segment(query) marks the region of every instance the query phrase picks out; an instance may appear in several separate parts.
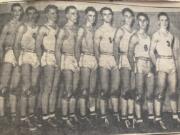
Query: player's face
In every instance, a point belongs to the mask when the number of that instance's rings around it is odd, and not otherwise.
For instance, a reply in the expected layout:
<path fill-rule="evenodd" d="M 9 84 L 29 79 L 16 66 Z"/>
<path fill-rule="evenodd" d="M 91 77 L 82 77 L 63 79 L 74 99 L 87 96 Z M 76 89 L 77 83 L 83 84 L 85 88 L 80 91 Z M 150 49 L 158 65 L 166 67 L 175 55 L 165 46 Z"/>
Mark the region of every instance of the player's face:
<path fill-rule="evenodd" d="M 141 29 L 146 29 L 148 24 L 148 19 L 147 21 L 146 17 L 142 16 L 139 16 L 138 21 L 139 25 Z"/>
<path fill-rule="evenodd" d="M 13 7 L 12 11 L 13 17 L 19 19 L 21 16 L 22 12 L 22 8 L 20 6 L 16 6 L 14 7 Z"/>
<path fill-rule="evenodd" d="M 102 13 L 102 15 L 104 22 L 109 23 L 113 22 L 112 21 L 112 16 L 113 16 L 110 10 L 104 10 Z"/>
<path fill-rule="evenodd" d="M 134 18 L 130 12 L 126 11 L 124 14 L 124 16 L 125 24 L 132 25 L 132 23 L 134 19 Z"/>
<path fill-rule="evenodd" d="M 89 11 L 87 14 L 87 21 L 91 23 L 92 24 L 96 23 L 95 22 L 96 17 L 96 13 L 93 11 Z"/>
<path fill-rule="evenodd" d="M 56 21 L 58 16 L 57 13 L 56 9 L 52 8 L 50 8 L 47 14 L 48 19 L 53 21 L 54 23 Z"/>
<path fill-rule="evenodd" d="M 72 21 L 70 22 L 76 23 L 77 22 L 78 14 L 77 10 L 73 8 L 71 8 L 68 13 L 67 16 L 68 20 Z"/>
<path fill-rule="evenodd" d="M 167 29 L 169 24 L 169 20 L 168 20 L 167 16 L 160 16 L 159 19 L 159 23 L 161 28 L 163 28 Z"/>
<path fill-rule="evenodd" d="M 37 13 L 33 8 L 32 10 L 28 10 L 27 14 L 29 22 L 30 21 L 35 21 L 37 17 Z"/>

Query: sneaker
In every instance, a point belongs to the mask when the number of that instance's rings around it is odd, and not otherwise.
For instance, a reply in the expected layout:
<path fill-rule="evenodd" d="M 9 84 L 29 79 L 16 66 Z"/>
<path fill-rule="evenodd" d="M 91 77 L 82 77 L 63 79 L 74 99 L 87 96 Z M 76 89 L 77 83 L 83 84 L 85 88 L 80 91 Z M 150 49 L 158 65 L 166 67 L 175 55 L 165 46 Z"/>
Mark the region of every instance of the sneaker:
<path fill-rule="evenodd" d="M 139 121 L 136 121 L 135 126 L 135 127 L 138 133 L 139 132 L 146 132 L 144 131 L 145 129 L 145 122 L 144 124 L 143 120 Z"/>
<path fill-rule="evenodd" d="M 62 119 L 63 123 L 63 126 L 69 129 L 74 130 L 75 128 L 75 127 L 71 121 L 67 118 L 68 119 Z"/>
<path fill-rule="evenodd" d="M 129 123 L 129 124 L 128 128 L 134 129 L 135 127 L 135 119 L 133 117 L 132 119 L 128 119 Z"/>
<path fill-rule="evenodd" d="M 167 130 L 167 128 L 165 124 L 162 120 L 159 120 L 155 121 L 155 127 L 160 130 Z"/>
<path fill-rule="evenodd" d="M 37 128 L 34 122 L 35 121 L 30 121 L 30 119 L 26 118 L 25 120 L 21 120 L 21 127 L 27 128 L 31 131 L 33 131 L 37 130 Z"/>
<path fill-rule="evenodd" d="M 33 115 L 34 116 L 30 116 L 29 119 L 31 122 L 32 123 L 35 125 L 37 126 L 35 127 L 40 127 L 38 128 L 42 127 L 42 120 L 40 121 L 37 117 Z"/>
<path fill-rule="evenodd" d="M 57 128 L 58 123 L 57 125 L 57 119 L 54 117 L 50 118 L 49 117 L 48 121 L 47 121 L 50 126 L 54 128 Z"/>
<path fill-rule="evenodd" d="M 106 128 L 108 128 L 110 125 L 109 121 L 106 115 L 105 117 L 101 117 L 100 119 L 101 127 Z"/>
<path fill-rule="evenodd" d="M 69 118 L 72 124 L 77 126 L 80 125 L 80 121 L 79 120 L 75 114 L 73 114 L 69 116 Z"/>
<path fill-rule="evenodd" d="M 129 120 L 127 119 L 122 119 L 120 123 L 120 127 L 121 129 L 125 129 L 125 130 L 129 128 L 130 124 Z"/>
<path fill-rule="evenodd" d="M 173 128 L 180 128 L 180 118 L 176 117 L 178 118 L 173 118 L 172 121 Z"/>
<path fill-rule="evenodd" d="M 80 126 L 86 129 L 87 128 L 93 128 L 94 127 L 90 119 L 86 116 L 82 116 L 80 120 L 81 125 Z"/>

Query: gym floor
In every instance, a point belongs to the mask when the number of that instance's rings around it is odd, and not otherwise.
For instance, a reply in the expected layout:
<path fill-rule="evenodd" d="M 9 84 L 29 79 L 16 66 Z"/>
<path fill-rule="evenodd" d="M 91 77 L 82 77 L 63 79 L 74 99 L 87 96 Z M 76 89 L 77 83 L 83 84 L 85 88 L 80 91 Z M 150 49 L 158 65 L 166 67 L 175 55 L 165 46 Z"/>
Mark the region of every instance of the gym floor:
<path fill-rule="evenodd" d="M 164 131 L 158 131 L 157 129 L 153 128 L 153 124 L 152 127 L 145 127 L 143 131 L 144 132 L 133 129 L 132 130 L 124 131 L 123 130 L 118 128 L 116 125 L 112 125 L 107 129 L 103 129 L 99 127 L 98 127 L 95 129 L 88 129 L 70 130 L 63 128 L 60 127 L 57 129 L 52 128 L 48 127 L 44 127 L 41 129 L 39 129 L 36 131 L 31 132 L 27 129 L 22 129 L 19 127 L 6 127 L 2 130 L 0 131 L 0 135 L 115 135 L 130 134 L 134 135 L 149 134 L 147 135 L 158 134 L 165 135 L 165 134 L 169 135 L 176 134 L 180 134 L 180 128 L 174 129 L 175 125 L 172 124 L 170 114 L 168 113 L 164 113 L 163 115 L 163 119 L 168 127 L 168 130 Z"/>

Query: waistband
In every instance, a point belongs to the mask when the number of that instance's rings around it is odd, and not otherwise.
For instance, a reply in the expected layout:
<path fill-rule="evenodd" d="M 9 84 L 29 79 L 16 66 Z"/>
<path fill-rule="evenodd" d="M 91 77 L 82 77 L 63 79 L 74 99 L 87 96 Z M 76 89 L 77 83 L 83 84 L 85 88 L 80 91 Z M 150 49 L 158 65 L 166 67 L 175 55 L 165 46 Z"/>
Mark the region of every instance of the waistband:
<path fill-rule="evenodd" d="M 136 57 L 135 60 L 139 60 L 150 61 L 150 58 L 146 57 Z"/>
<path fill-rule="evenodd" d="M 5 47 L 5 51 L 12 50 L 13 50 L 13 47 L 9 46 L 7 47 Z"/>
<path fill-rule="evenodd" d="M 125 52 L 119 52 L 120 55 L 127 55 L 129 53 Z"/>
<path fill-rule="evenodd" d="M 101 52 L 103 53 L 100 53 L 100 55 L 104 55 L 111 56 L 115 56 L 111 53 L 105 52 Z"/>
<path fill-rule="evenodd" d="M 82 52 L 84 53 L 81 53 L 81 55 L 85 55 L 96 56 L 92 53 L 86 52 Z"/>
<path fill-rule="evenodd" d="M 70 54 L 70 53 L 63 52 L 62 55 L 69 56 L 74 56 L 74 54 Z"/>
<path fill-rule="evenodd" d="M 158 58 L 163 59 L 172 59 L 173 57 L 174 56 L 170 56 L 158 55 Z"/>
<path fill-rule="evenodd" d="M 44 49 L 44 52 L 52 54 L 55 54 L 55 51 L 51 50 Z"/>
<path fill-rule="evenodd" d="M 25 52 L 35 53 L 35 50 L 27 49 L 22 48 L 22 51 Z"/>

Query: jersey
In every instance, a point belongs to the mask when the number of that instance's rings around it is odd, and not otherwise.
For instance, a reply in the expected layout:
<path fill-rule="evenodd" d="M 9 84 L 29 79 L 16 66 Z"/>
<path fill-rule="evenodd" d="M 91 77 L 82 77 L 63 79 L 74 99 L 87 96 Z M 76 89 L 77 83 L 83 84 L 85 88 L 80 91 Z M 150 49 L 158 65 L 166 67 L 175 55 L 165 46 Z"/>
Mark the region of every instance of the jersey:
<path fill-rule="evenodd" d="M 65 34 L 64 35 L 62 47 L 62 53 L 64 53 L 74 55 L 74 50 L 76 42 L 77 34 L 78 29 L 77 26 L 70 26 L 72 27 L 65 25 L 63 29 Z"/>
<path fill-rule="evenodd" d="M 138 32 L 136 34 L 138 38 L 138 43 L 136 44 L 134 52 L 136 58 L 137 57 L 142 57 L 149 58 L 150 56 L 149 57 L 150 46 L 151 40 L 150 42 L 150 38 L 147 34 L 146 37 L 142 37 Z"/>
<path fill-rule="evenodd" d="M 24 24 L 25 30 L 25 32 L 22 37 L 21 44 L 21 49 L 24 50 L 30 50 L 35 51 L 35 42 L 38 30 L 38 26 L 36 26 L 32 27 L 26 24 Z"/>
<path fill-rule="evenodd" d="M 158 55 L 161 56 L 172 56 L 173 54 L 172 50 L 173 46 L 173 42 L 174 38 L 172 34 L 169 32 L 165 33 L 167 34 L 165 35 L 160 31 L 158 31 L 154 33 L 152 38 L 152 42 L 155 47 L 155 51 L 156 50 Z"/>
<path fill-rule="evenodd" d="M 122 38 L 121 38 L 119 46 L 120 52 L 127 53 L 128 53 L 129 42 L 131 37 L 136 31 L 134 30 L 131 32 L 127 30 L 123 25 L 121 28 L 123 31 L 124 32 Z"/>
<path fill-rule="evenodd" d="M 81 52 L 83 53 L 87 53 L 94 54 L 94 38 L 95 30 L 94 30 L 92 26 L 92 28 L 85 26 L 83 26 L 83 30 L 84 30 L 82 41 Z"/>

